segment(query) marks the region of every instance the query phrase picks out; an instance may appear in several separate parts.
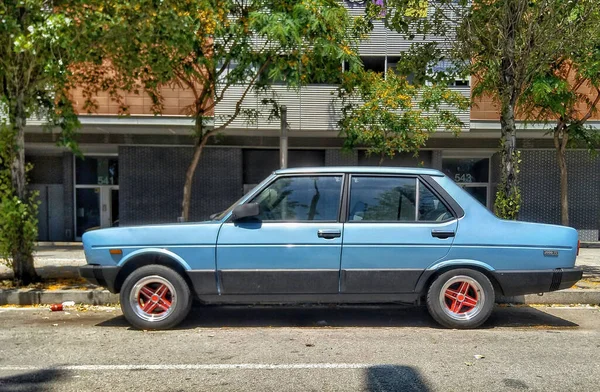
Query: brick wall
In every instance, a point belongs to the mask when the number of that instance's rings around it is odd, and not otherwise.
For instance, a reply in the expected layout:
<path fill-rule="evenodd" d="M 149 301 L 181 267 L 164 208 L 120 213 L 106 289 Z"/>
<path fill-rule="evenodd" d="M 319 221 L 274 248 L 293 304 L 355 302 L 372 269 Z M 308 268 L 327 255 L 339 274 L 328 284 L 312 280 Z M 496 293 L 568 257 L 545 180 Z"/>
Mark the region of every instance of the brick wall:
<path fill-rule="evenodd" d="M 143 224 L 176 222 L 181 213 L 181 202 L 186 170 L 191 160 L 193 149 L 189 147 L 132 147 L 120 146 L 119 150 L 120 180 L 120 222 L 122 226 Z M 243 186 L 242 177 L 242 150 L 238 148 L 205 148 L 196 172 L 193 185 L 190 221 L 204 220 L 211 214 L 225 209 L 242 195 Z"/>

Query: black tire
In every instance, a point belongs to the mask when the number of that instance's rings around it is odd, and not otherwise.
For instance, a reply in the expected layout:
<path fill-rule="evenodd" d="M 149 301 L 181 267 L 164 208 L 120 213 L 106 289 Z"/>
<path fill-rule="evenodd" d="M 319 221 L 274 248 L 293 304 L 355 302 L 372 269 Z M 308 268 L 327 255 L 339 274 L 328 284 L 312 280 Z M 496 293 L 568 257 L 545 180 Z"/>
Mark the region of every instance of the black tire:
<path fill-rule="evenodd" d="M 495 301 L 495 294 L 493 286 L 487 276 L 478 271 L 470 269 L 454 269 L 441 274 L 433 282 L 428 289 L 427 298 L 427 307 L 430 314 L 439 324 L 448 328 L 465 329 L 476 328 L 485 322 L 491 314 Z"/>
<path fill-rule="evenodd" d="M 168 267 L 160 265 L 147 265 L 134 270 L 125 280 L 121 289 L 120 296 L 121 307 L 124 317 L 136 328 L 146 330 L 156 330 L 173 328 L 185 319 L 189 313 L 192 303 L 192 297 L 190 288 L 184 279 L 179 273 Z"/>

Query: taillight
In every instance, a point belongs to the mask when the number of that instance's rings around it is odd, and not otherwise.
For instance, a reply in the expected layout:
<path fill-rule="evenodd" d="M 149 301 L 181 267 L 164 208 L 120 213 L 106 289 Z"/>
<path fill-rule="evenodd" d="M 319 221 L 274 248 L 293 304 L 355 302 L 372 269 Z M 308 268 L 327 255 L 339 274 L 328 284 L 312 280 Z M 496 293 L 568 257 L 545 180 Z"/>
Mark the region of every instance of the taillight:
<path fill-rule="evenodd" d="M 580 246 L 581 242 L 582 241 L 578 240 L 577 251 L 577 256 L 579 255 L 580 251 Z"/>

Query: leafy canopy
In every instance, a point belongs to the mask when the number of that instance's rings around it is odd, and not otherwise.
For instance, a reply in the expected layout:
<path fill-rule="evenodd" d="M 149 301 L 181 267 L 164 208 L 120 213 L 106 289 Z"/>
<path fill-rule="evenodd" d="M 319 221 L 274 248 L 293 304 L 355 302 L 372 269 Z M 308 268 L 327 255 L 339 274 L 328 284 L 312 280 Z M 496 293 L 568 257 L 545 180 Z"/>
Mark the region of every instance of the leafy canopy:
<path fill-rule="evenodd" d="M 106 26 L 94 50 L 97 54 L 95 60 L 86 64 L 78 75 L 90 97 L 101 89 L 107 89 L 118 99 L 119 89 L 146 91 L 153 99 L 156 114 L 162 110 L 161 86 L 174 85 L 191 89 L 194 93 L 194 102 L 184 113 L 198 117 L 210 116 L 215 106 L 225 98 L 229 88 L 234 85 L 245 85 L 249 88 L 237 100 L 241 102 L 249 91 L 268 90 L 273 81 L 283 82 L 292 89 L 312 82 L 324 82 L 339 74 L 344 61 L 352 68 L 357 68 L 359 63 L 356 53 L 357 38 L 369 28 L 364 21 L 351 19 L 341 4 L 334 0 L 191 0 L 185 1 L 167 0 L 159 2 L 148 0 L 130 0 L 106 4 L 101 1 L 92 2 L 82 17 L 93 26 L 99 24 L 95 20 Z M 228 117 L 234 117 L 241 113 L 241 103 L 238 110 Z"/>
<path fill-rule="evenodd" d="M 68 96 L 69 80 L 70 73 L 68 68 L 77 54 L 78 43 L 82 42 L 69 8 L 58 9 L 66 2 L 53 2 L 45 0 L 7 0 L 0 3 L 0 91 L 0 103 L 4 121 L 14 126 L 17 115 L 24 118 L 35 115 L 44 120 L 49 127 L 60 127 L 58 143 L 70 147 L 75 147 L 74 136 L 79 123 Z M 17 108 L 17 99 L 22 103 L 25 113 L 21 114 Z"/>

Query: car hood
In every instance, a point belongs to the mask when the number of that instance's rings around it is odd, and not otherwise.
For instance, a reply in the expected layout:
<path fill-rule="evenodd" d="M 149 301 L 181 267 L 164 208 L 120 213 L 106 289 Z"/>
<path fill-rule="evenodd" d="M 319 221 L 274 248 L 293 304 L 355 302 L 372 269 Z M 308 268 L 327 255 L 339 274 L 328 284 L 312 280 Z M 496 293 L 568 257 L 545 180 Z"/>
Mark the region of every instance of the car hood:
<path fill-rule="evenodd" d="M 215 221 L 208 221 L 197 223 L 155 225 L 111 228 L 95 230 L 87 232 L 83 235 L 82 239 L 84 246 L 84 250 L 101 247 L 114 247 L 118 246 L 125 247 L 163 247 L 187 245 L 215 245 L 221 222 Z"/>

